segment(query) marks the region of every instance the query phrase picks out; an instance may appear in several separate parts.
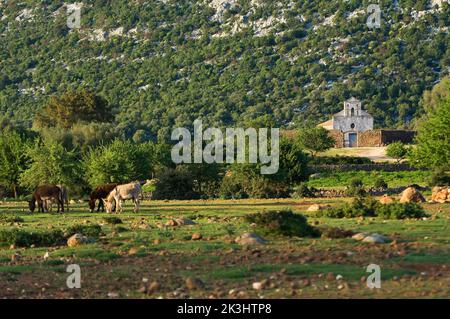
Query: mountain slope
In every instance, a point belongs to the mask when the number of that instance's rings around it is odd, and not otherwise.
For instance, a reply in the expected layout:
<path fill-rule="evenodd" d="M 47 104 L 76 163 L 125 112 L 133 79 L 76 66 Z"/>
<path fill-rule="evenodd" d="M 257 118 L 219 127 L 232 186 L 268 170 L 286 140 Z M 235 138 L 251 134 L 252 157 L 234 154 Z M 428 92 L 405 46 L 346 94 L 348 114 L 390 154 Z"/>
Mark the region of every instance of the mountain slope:
<path fill-rule="evenodd" d="M 296 127 L 308 122 L 317 123 L 340 109 L 342 100 L 353 95 L 362 100 L 366 109 L 374 116 L 377 127 L 406 127 L 420 109 L 419 101 L 423 92 L 449 73 L 450 56 L 448 31 L 450 11 L 448 1 L 380 1 L 382 16 L 381 29 L 370 29 L 366 26 L 368 1 L 341 1 L 335 0 L 303 1 L 216 0 L 196 1 L 88 1 L 68 4 L 61 1 L 27 1 L 16 4 L 1 0 L 0 8 L 0 113 L 29 124 L 34 114 L 51 95 L 84 86 L 102 95 L 117 107 L 117 123 L 131 134 L 138 128 L 144 128 L 154 135 L 167 136 L 173 126 L 188 126 L 198 115 L 211 125 L 228 125 L 245 122 L 263 117 L 284 127 Z M 66 26 L 67 6 L 81 8 L 81 28 L 72 30 Z"/>

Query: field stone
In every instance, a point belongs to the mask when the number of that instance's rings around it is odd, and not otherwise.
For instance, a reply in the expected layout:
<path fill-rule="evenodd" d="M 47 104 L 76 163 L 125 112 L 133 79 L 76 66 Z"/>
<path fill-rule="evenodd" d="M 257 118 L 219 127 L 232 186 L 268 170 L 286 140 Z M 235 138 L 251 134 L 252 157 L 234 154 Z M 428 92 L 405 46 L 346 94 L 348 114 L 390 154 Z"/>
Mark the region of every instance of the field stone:
<path fill-rule="evenodd" d="M 362 241 L 368 243 L 386 243 L 390 241 L 388 237 L 375 233 L 365 237 Z"/>
<path fill-rule="evenodd" d="M 204 288 L 204 284 L 200 279 L 196 278 L 188 277 L 186 280 L 186 286 L 189 290 L 193 290 L 202 289 Z"/>
<path fill-rule="evenodd" d="M 255 290 L 260 290 L 264 289 L 265 283 L 263 282 L 255 282 L 252 284 L 252 288 Z"/>
<path fill-rule="evenodd" d="M 327 209 L 331 207 L 330 205 L 322 205 L 318 204 L 314 204 L 310 206 L 307 210 L 309 212 L 315 212 Z"/>
<path fill-rule="evenodd" d="M 413 187 L 408 187 L 408 188 L 404 190 L 401 194 L 400 203 L 406 203 L 410 202 L 419 203 L 424 202 L 426 201 L 422 194 L 417 190 Z"/>
<path fill-rule="evenodd" d="M 194 240 L 198 240 L 202 239 L 202 235 L 199 233 L 194 233 L 193 235 L 192 233 L 191 239 Z"/>
<path fill-rule="evenodd" d="M 151 294 L 152 294 L 159 290 L 161 286 L 159 283 L 160 282 L 155 281 L 151 283 L 148 288 L 148 293 Z"/>
<path fill-rule="evenodd" d="M 383 204 L 389 204 L 394 202 L 394 199 L 388 195 L 386 194 L 384 194 L 379 200 L 380 203 Z"/>
<path fill-rule="evenodd" d="M 134 247 L 133 247 L 129 249 L 128 254 L 130 255 L 134 255 L 138 253 L 139 249 L 140 248 Z"/>
<path fill-rule="evenodd" d="M 265 240 L 261 237 L 258 235 L 254 233 L 245 233 L 235 239 L 235 242 L 241 245 L 262 245 L 266 244 L 266 240 Z"/>
<path fill-rule="evenodd" d="M 369 235 L 369 233 L 364 233 L 365 232 L 361 233 L 358 233 L 352 236 L 352 238 L 358 241 L 362 241 L 363 239 Z"/>
<path fill-rule="evenodd" d="M 70 247 L 74 247 L 79 246 L 85 244 L 87 244 L 89 241 L 87 237 L 81 234 L 77 233 L 70 237 L 67 241 L 67 245 Z"/>

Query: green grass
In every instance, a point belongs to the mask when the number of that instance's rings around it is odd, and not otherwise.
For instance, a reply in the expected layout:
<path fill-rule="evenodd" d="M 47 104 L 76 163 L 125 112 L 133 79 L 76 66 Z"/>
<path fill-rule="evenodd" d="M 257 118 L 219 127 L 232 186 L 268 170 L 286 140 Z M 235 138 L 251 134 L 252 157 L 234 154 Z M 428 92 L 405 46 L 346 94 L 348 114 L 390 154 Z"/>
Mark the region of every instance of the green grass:
<path fill-rule="evenodd" d="M 423 171 L 407 171 L 401 172 L 367 171 L 351 171 L 347 172 L 325 172 L 321 173 L 319 178 L 310 179 L 307 186 L 319 188 L 343 188 L 349 185 L 351 179 L 356 178 L 361 179 L 365 187 L 373 187 L 376 179 L 380 177 L 386 181 L 389 187 L 396 187 L 407 186 L 411 184 L 417 184 L 421 186 L 427 186 L 427 180 L 431 172 Z"/>
<path fill-rule="evenodd" d="M 184 201 L 158 201 L 144 202 L 140 214 L 133 213 L 130 205 L 126 205 L 124 214 L 114 215 L 122 220 L 121 226 L 127 229 L 121 233 L 115 230 L 119 225 L 112 225 L 105 222 L 105 217 L 112 217 L 107 214 L 88 213 L 85 205 L 74 205 L 68 214 L 39 214 L 33 215 L 20 211 L 27 203 L 10 203 L 0 206 L 1 213 L 13 216 L 18 216 L 24 220 L 19 226 L 0 224 L 0 230 L 9 230 L 16 226 L 25 231 L 65 230 L 74 225 L 101 225 L 102 233 L 95 243 L 73 248 L 62 245 L 54 247 L 14 248 L 7 246 L 0 248 L 0 277 L 12 275 L 14 286 L 7 278 L 8 286 L 20 296 L 21 286 L 53 280 L 57 295 L 59 284 L 65 282 L 65 269 L 68 264 L 76 263 L 82 265 L 86 288 L 81 293 L 87 297 L 105 296 L 110 291 L 119 291 L 124 294 L 140 297 L 136 292 L 143 277 L 164 282 L 164 294 L 183 286 L 185 277 L 194 276 L 206 281 L 209 291 L 196 292 L 198 297 L 208 297 L 216 285 L 227 291 L 239 285 L 250 285 L 248 292 L 251 297 L 259 298 L 251 288 L 251 282 L 256 279 L 267 278 L 285 269 L 285 275 L 291 278 L 286 283 L 299 278 L 316 278 L 320 274 L 340 274 L 349 282 L 359 285 L 360 278 L 367 275 L 365 270 L 368 264 L 376 262 L 382 266 L 382 278 L 389 283 L 394 277 L 419 276 L 421 271 L 414 265 L 439 267 L 449 263 L 450 239 L 448 228 L 449 204 L 423 204 L 425 211 L 436 218 L 425 220 L 394 220 L 347 218 L 340 219 L 320 218 L 312 212 L 306 212 L 311 203 L 330 204 L 335 208 L 351 198 L 325 199 L 308 199 Z M 265 210 L 282 210 L 287 208 L 306 215 L 308 223 L 323 227 L 340 227 L 357 232 L 375 232 L 387 235 L 406 248 L 394 248 L 389 245 L 367 245 L 351 239 L 293 238 L 272 235 L 266 237 L 268 245 L 246 249 L 233 242 L 234 238 L 245 232 L 255 232 L 253 226 L 243 220 L 245 215 Z M 170 218 L 182 216 L 195 220 L 196 225 L 177 227 L 163 227 Z M 383 296 L 398 297 L 404 296 L 403 288 L 418 289 L 404 284 L 386 291 Z M 318 297 L 334 296 L 331 292 L 316 290 L 310 287 L 305 290 Z M 289 289 L 285 287 L 279 291 L 273 290 L 268 295 L 274 297 L 285 297 Z M 431 296 L 438 282 L 431 282 L 422 288 Z M 362 288 L 355 288 L 352 296 L 371 296 Z M 201 233 L 204 239 L 197 241 L 191 240 L 192 233 Z M 11 256 L 17 252 L 23 257 L 18 261 L 11 263 Z M 147 229 L 136 227 L 142 219 L 149 225 Z M 407 253 L 398 257 L 395 252 L 405 249 Z M 349 252 L 356 254 L 350 258 L 341 258 Z M 130 248 L 137 249 L 137 254 L 129 255 Z M 50 256 L 47 261 L 43 257 L 47 251 Z M 301 261 L 305 257 L 312 257 L 310 261 Z M 444 273 L 439 280 L 448 278 Z M 254 257 L 255 250 L 260 257 Z M 441 291 L 435 296 L 443 296 Z M 394 255 L 386 257 L 389 252 Z"/>

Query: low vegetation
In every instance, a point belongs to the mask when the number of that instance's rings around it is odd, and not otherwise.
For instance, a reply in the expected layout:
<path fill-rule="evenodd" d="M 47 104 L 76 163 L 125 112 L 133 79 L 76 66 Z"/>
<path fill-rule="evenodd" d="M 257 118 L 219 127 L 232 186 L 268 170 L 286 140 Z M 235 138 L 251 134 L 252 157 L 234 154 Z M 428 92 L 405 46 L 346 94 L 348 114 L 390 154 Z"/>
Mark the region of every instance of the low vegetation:
<path fill-rule="evenodd" d="M 30 247 L 34 245 L 36 247 L 42 247 L 57 246 L 61 245 L 65 243 L 66 238 L 61 230 L 45 231 L 30 231 L 15 229 L 10 230 L 0 230 L 0 245 L 13 245 L 17 247 Z"/>
<path fill-rule="evenodd" d="M 245 216 L 245 220 L 250 223 L 255 224 L 256 229 L 260 231 L 261 233 L 269 235 L 279 235 L 293 237 L 291 236 L 304 237 L 316 237 L 320 235 L 320 233 L 318 229 L 308 224 L 306 217 L 300 214 L 296 214 L 291 210 L 283 210 L 279 211 L 273 211 L 261 212 Z"/>
<path fill-rule="evenodd" d="M 339 207 L 327 209 L 317 212 L 317 216 L 321 217 L 336 218 L 374 217 L 377 217 L 385 219 L 414 219 L 428 217 L 422 206 L 416 203 L 402 203 L 396 202 L 388 204 L 382 204 L 378 201 L 372 198 L 356 198 L 352 203 L 343 205 Z"/>

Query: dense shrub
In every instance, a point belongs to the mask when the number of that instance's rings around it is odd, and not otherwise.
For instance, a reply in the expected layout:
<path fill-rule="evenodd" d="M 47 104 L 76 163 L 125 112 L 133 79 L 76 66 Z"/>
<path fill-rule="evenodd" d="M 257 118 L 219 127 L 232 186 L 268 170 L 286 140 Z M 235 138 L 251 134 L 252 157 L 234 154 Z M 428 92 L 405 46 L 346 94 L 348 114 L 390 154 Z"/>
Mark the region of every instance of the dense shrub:
<path fill-rule="evenodd" d="M 292 195 L 292 197 L 297 198 L 310 198 L 315 197 L 315 195 L 314 188 L 309 188 L 306 183 L 302 183 L 300 184 L 299 184 Z"/>
<path fill-rule="evenodd" d="M 376 210 L 377 216 L 386 219 L 397 219 L 418 218 L 427 217 L 423 208 L 423 207 L 416 203 L 401 203 L 396 202 L 384 205 L 380 204 Z"/>
<path fill-rule="evenodd" d="M 374 187 L 377 188 L 386 189 L 388 188 L 388 184 L 386 182 L 382 177 L 378 177 L 378 179 L 377 177 L 374 183 Z"/>
<path fill-rule="evenodd" d="M 443 167 L 435 169 L 435 170 L 432 174 L 429 179 L 429 186 L 433 187 L 436 186 L 449 186 L 450 184 L 450 175 L 447 169 Z"/>
<path fill-rule="evenodd" d="M 194 189 L 194 180 L 192 176 L 189 172 L 176 169 L 167 169 L 158 174 L 158 179 L 156 183 L 156 188 L 152 194 L 152 199 L 161 200 L 166 199 L 173 200 L 194 199 L 198 199 L 199 195 Z"/>
<path fill-rule="evenodd" d="M 337 239 L 350 237 L 354 235 L 353 231 L 343 229 L 339 227 L 324 227 L 320 229 L 322 237 L 332 239 Z"/>
<path fill-rule="evenodd" d="M 262 176 L 259 172 L 257 165 L 237 165 L 233 165 L 223 178 L 220 189 L 220 197 L 227 199 L 258 198 L 285 198 L 289 197 L 290 191 L 290 187 L 288 183 L 275 177 Z"/>
<path fill-rule="evenodd" d="M 363 199 L 359 198 L 354 200 L 351 204 L 346 204 L 340 207 L 327 209 L 322 211 L 317 212 L 316 216 L 320 217 L 337 218 L 373 217 L 379 217 L 385 219 L 396 219 L 419 218 L 426 217 L 424 210 L 419 204 L 413 203 L 400 203 L 396 202 L 388 204 L 382 204 L 378 201 L 374 199 Z"/>
<path fill-rule="evenodd" d="M 63 244 L 64 244 L 66 239 L 62 231 L 58 230 L 41 232 L 33 232 L 15 229 L 11 230 L 0 230 L 0 244 L 14 245 L 18 247 L 29 247 L 34 244 L 37 247 L 57 246 Z"/>
<path fill-rule="evenodd" d="M 113 216 L 107 216 L 109 217 L 104 217 L 103 220 L 107 223 L 112 225 L 121 224 L 123 223 L 121 219 L 117 217 Z"/>
<path fill-rule="evenodd" d="M 365 195 L 366 193 L 363 187 L 363 183 L 361 179 L 356 177 L 351 179 L 347 188 L 347 190 L 346 192 L 348 196 L 353 196 L 360 197 Z"/>
<path fill-rule="evenodd" d="M 306 217 L 300 214 L 295 214 L 290 210 L 282 210 L 280 211 L 274 211 L 260 212 L 245 216 L 245 220 L 250 223 L 254 223 L 259 231 L 264 234 L 271 235 L 295 236 L 302 237 L 316 237 L 321 235 L 318 229 L 308 224 Z"/>
<path fill-rule="evenodd" d="M 14 215 L 0 214 L 0 223 L 19 223 L 24 222 L 23 218 L 19 217 L 21 216 Z"/>
<path fill-rule="evenodd" d="M 98 237 L 102 234 L 102 230 L 101 226 L 96 224 L 90 225 L 86 225 L 76 224 L 78 225 L 73 225 L 67 228 L 66 234 L 67 238 L 77 233 L 79 233 L 89 237 Z"/>
<path fill-rule="evenodd" d="M 290 192 L 290 188 L 287 184 L 280 181 L 274 180 L 260 176 L 254 178 L 249 181 L 249 187 L 247 190 L 249 197 L 254 198 L 260 199 L 265 198 L 285 198 L 289 197 Z"/>
<path fill-rule="evenodd" d="M 317 212 L 317 216 L 321 217 L 338 218 L 343 218 L 366 217 L 375 216 L 375 211 L 378 203 L 375 199 L 370 199 L 364 200 L 360 198 L 356 198 L 351 204 L 345 204 L 340 207 L 327 209 Z"/>

